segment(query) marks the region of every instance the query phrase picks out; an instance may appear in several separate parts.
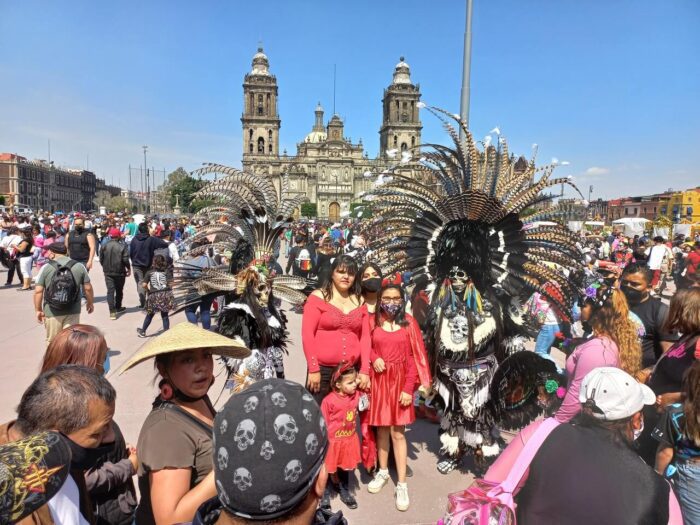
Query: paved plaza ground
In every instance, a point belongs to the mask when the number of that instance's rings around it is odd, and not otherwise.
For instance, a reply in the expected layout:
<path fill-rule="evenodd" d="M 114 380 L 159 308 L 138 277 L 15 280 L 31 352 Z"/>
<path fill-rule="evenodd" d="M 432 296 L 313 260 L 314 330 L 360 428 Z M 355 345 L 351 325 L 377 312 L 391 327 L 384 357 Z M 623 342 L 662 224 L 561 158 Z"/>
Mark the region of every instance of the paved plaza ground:
<path fill-rule="evenodd" d="M 349 510 L 336 498 L 332 501 L 334 509 L 342 508 L 352 525 L 434 523 L 444 511 L 447 493 L 467 487 L 473 479 L 468 472 L 455 471 L 447 475 L 440 475 L 435 468 L 439 445 L 436 426 L 419 419 L 407 432 L 409 447 L 409 462 L 414 472 L 413 477 L 408 479 L 411 507 L 406 513 L 396 511 L 393 500 L 393 483 L 388 484 L 380 494 L 372 495 L 367 492 L 366 485 L 370 479 L 363 469 L 356 470 L 355 492 L 359 503 L 358 510 Z M 103 331 L 112 353 L 109 379 L 117 390 L 117 404 L 115 418 L 129 443 L 136 443 L 141 425 L 149 411 L 156 392 L 154 381 L 156 374 L 151 363 L 147 362 L 121 375 L 114 373 L 126 359 L 149 340 L 137 338 L 136 328 L 142 325 L 144 314 L 139 310 L 135 283 L 131 277 L 126 282 L 124 304 L 128 309 L 117 321 L 110 320 L 105 296 L 106 288 L 100 264 L 96 262 L 91 273 L 95 294 L 95 312 L 90 315 L 82 313 L 81 322 L 97 326 Z M 0 423 L 14 418 L 15 409 L 24 390 L 36 376 L 46 347 L 44 327 L 36 322 L 32 300 L 33 292 L 17 292 L 19 285 L 8 288 L 0 288 L 0 325 L 2 329 L 2 358 L 0 367 Z M 287 311 L 291 341 L 285 365 L 287 375 L 291 380 L 303 382 L 305 375 L 305 363 L 301 343 L 301 315 Z M 223 368 L 216 364 L 217 381 L 209 394 L 219 408 L 227 398 L 226 392 L 222 393 L 223 379 Z M 149 328 L 149 334 L 157 334 L 163 329 L 158 315 Z M 184 314 L 178 314 L 171 319 L 171 324 L 185 321 Z M 0 275 L 3 283 L 7 276 Z"/>

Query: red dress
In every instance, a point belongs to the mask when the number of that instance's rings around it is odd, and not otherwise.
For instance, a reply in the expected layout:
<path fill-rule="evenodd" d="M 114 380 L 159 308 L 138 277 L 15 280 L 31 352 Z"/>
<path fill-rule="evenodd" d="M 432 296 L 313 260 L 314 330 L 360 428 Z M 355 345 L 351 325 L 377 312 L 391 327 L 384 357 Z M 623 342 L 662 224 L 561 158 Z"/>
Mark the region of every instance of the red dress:
<path fill-rule="evenodd" d="M 372 369 L 371 376 L 371 400 L 369 410 L 369 426 L 379 426 L 406 425 L 415 421 L 415 412 L 412 399 L 407 408 L 399 404 L 401 391 L 413 396 L 417 378 L 417 369 L 407 328 L 403 327 L 396 331 L 392 332 L 387 331 L 380 327 L 376 327 L 372 334 L 372 350 L 371 359 L 373 363 L 378 358 L 382 358 L 385 363 L 385 370 L 379 374 Z"/>
<path fill-rule="evenodd" d="M 336 392 L 332 392 L 325 397 L 321 405 L 321 410 L 327 425 L 329 445 L 325 460 L 327 471 L 332 474 L 339 468 L 343 470 L 352 470 L 356 468 L 361 459 L 359 438 L 356 431 L 359 399 L 360 394 L 357 390 L 353 396 L 341 395 Z"/>
<path fill-rule="evenodd" d="M 302 338 L 303 348 L 307 361 L 308 371 L 312 373 L 320 371 L 319 366 L 335 367 L 342 361 L 347 361 L 354 364 L 359 364 L 360 373 L 369 374 L 370 365 L 369 361 L 370 347 L 369 324 L 369 316 L 366 306 L 360 306 L 346 314 L 333 305 L 312 294 L 305 303 L 302 321 Z"/>

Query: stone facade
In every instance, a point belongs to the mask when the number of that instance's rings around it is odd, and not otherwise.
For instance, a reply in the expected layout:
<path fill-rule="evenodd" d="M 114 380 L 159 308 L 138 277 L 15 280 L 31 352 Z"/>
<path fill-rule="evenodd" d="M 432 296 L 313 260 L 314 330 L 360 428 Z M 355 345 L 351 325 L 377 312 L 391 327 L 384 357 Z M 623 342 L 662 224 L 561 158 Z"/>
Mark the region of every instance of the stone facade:
<path fill-rule="evenodd" d="M 383 92 L 383 117 L 380 129 L 380 154 L 375 158 L 369 158 L 361 140 L 354 144 L 345 134 L 343 120 L 335 114 L 324 124 L 324 111 L 320 104 L 315 108 L 314 124 L 310 133 L 298 144 L 296 155 L 279 154 L 279 133 L 281 122 L 277 109 L 278 91 L 276 77 L 270 73 L 268 58 L 260 47 L 253 58 L 252 71 L 245 75 L 243 86 L 244 110 L 241 120 L 243 132 L 243 151 L 242 164 L 244 170 L 273 177 L 276 187 L 280 188 L 280 173 L 288 174 L 291 193 L 306 195 L 311 203 L 317 203 L 318 217 L 335 221 L 349 211 L 351 203 L 361 203 L 361 194 L 371 189 L 378 174 L 399 161 L 402 150 L 409 150 L 420 145 L 422 125 L 419 116 L 420 86 L 411 82 L 409 67 L 402 58 L 395 68 L 392 84 Z M 411 169 L 404 169 L 401 174 L 418 177 Z"/>

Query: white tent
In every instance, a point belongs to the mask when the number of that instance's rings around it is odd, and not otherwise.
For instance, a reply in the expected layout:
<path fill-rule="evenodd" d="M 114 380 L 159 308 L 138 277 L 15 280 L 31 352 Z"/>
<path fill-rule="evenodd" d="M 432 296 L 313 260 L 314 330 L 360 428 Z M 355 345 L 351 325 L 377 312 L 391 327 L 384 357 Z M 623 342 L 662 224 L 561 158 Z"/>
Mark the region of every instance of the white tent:
<path fill-rule="evenodd" d="M 622 218 L 612 222 L 613 226 L 620 228 L 621 227 L 624 234 L 628 236 L 633 235 L 643 235 L 646 225 L 649 221 L 648 219 L 640 218 Z"/>

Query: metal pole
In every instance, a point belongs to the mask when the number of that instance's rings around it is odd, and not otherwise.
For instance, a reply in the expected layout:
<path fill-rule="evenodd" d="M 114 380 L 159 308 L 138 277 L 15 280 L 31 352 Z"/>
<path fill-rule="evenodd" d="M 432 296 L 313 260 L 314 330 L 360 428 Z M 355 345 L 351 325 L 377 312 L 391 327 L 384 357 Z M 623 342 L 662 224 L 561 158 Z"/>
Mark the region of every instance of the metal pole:
<path fill-rule="evenodd" d="M 460 106 L 460 117 L 468 128 L 469 125 L 470 86 L 471 47 L 472 39 L 472 33 L 471 29 L 472 23 L 472 6 L 473 0 L 467 0 L 466 4 L 466 23 L 464 37 L 463 69 L 461 93 Z M 460 127 L 460 139 L 464 140 L 464 132 Z"/>
<path fill-rule="evenodd" d="M 150 187 L 149 172 L 147 166 L 147 153 L 148 145 L 142 146 L 144 154 L 144 168 L 146 176 L 146 194 L 147 192 L 146 198 L 147 200 L 146 205 L 147 213 L 150 213 Z"/>

